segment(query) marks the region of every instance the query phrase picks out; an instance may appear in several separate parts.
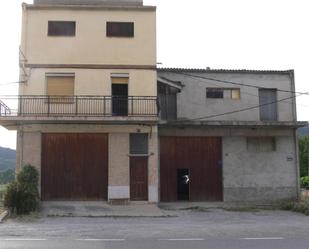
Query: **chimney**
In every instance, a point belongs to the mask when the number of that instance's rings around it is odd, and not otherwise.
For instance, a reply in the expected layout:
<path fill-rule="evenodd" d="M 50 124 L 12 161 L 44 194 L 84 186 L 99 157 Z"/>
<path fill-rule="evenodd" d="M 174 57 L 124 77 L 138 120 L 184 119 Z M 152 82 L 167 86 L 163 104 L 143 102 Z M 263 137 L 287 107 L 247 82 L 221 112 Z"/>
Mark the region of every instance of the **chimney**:
<path fill-rule="evenodd" d="M 111 6 L 111 5 L 126 6 L 142 6 L 143 4 L 143 0 L 34 0 L 34 4 L 37 5 L 95 5 L 102 6 L 106 5 Z"/>

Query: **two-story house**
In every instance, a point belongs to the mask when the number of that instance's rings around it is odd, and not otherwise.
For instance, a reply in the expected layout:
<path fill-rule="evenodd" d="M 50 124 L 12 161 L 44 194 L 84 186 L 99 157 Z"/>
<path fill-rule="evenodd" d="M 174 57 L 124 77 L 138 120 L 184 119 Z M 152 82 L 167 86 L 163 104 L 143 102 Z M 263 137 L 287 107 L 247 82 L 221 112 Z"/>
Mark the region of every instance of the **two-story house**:
<path fill-rule="evenodd" d="M 308 123 L 297 122 L 295 97 L 294 72 L 290 70 L 286 71 L 171 69 L 156 69 L 156 8 L 143 5 L 142 0 L 34 0 L 34 4 L 23 4 L 22 37 L 20 51 L 20 85 L 18 97 L 0 101 L 0 125 L 12 130 L 17 130 L 17 172 L 24 164 L 31 164 L 37 167 L 40 173 L 40 192 L 42 201 L 59 200 L 104 200 L 114 203 L 127 203 L 131 201 L 165 202 L 184 201 L 268 202 L 297 198 L 299 192 L 298 153 L 296 128 Z"/>
<path fill-rule="evenodd" d="M 37 166 L 41 177 L 40 191 L 42 200 L 105 200 L 114 201 L 145 200 L 151 202 L 158 202 L 158 145 L 157 124 L 158 120 L 157 103 L 156 40 L 156 7 L 144 6 L 142 0 L 124 0 L 118 1 L 94 0 L 34 0 L 34 4 L 23 4 L 22 34 L 20 50 L 20 78 L 22 82 L 19 87 L 18 106 L 17 110 L 9 110 L 4 104 L 0 124 L 10 129 L 17 130 L 17 170 L 27 163 Z"/>
<path fill-rule="evenodd" d="M 299 174 L 298 149 L 296 128 L 308 124 L 304 122 L 297 122 L 296 111 L 296 97 L 293 70 L 283 71 L 227 70 L 166 68 L 158 70 L 158 93 L 161 109 L 161 119 L 159 127 L 160 145 L 160 195 L 161 201 L 174 201 L 178 200 L 244 202 L 248 201 L 261 202 L 269 202 L 287 199 L 296 199 L 299 193 Z"/>

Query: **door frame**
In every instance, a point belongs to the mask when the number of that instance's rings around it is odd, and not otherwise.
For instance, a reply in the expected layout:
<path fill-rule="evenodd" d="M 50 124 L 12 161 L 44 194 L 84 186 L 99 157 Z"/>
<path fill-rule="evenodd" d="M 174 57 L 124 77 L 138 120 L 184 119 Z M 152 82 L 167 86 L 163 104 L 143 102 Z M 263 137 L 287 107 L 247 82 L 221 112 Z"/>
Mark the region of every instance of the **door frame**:
<path fill-rule="evenodd" d="M 130 156 L 129 167 L 129 189 L 130 195 L 129 197 L 130 201 L 149 201 L 149 172 L 148 165 L 149 167 L 148 160 L 148 156 L 138 155 L 133 155 L 135 156 Z M 145 166 L 146 170 L 146 190 L 147 188 L 146 194 L 146 198 L 143 200 L 136 200 L 132 199 L 131 194 L 132 193 L 131 188 L 131 176 L 132 172 L 131 159 L 133 158 L 146 158 L 144 159 L 148 161 L 147 162 Z"/>

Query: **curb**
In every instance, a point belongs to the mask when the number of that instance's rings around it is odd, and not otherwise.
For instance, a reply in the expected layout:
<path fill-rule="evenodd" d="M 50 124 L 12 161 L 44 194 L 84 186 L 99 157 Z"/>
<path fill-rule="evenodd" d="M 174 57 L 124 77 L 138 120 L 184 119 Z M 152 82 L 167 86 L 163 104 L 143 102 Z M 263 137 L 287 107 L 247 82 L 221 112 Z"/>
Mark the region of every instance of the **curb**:
<path fill-rule="evenodd" d="M 10 211 L 6 210 L 0 214 L 0 223 L 3 223 L 4 219 L 9 215 L 9 212 Z"/>

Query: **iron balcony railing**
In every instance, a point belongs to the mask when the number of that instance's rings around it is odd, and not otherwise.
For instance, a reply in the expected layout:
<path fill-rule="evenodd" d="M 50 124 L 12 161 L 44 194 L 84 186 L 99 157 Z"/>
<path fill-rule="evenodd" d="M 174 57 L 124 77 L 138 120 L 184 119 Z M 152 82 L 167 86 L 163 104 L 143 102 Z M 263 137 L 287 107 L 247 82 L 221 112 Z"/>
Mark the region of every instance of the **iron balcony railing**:
<path fill-rule="evenodd" d="M 46 117 L 55 116 L 138 116 L 136 117 L 150 116 L 154 117 L 158 116 L 158 102 L 156 96 L 40 96 L 36 95 L 32 96 L 26 95 L 15 97 L 8 97 L 2 98 L 3 102 L 0 102 L 1 116 L 48 116 Z M 16 108 L 10 109 L 4 104 L 4 101 L 9 103 Z"/>
<path fill-rule="evenodd" d="M 0 100 L 0 116 L 6 116 L 11 115 L 11 111 L 9 107 L 3 102 Z"/>

